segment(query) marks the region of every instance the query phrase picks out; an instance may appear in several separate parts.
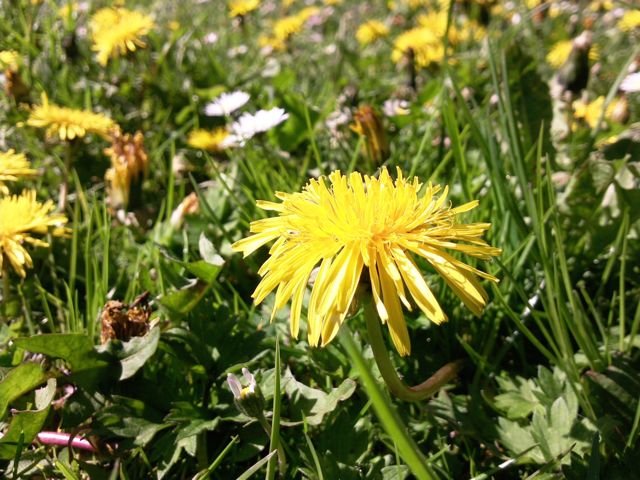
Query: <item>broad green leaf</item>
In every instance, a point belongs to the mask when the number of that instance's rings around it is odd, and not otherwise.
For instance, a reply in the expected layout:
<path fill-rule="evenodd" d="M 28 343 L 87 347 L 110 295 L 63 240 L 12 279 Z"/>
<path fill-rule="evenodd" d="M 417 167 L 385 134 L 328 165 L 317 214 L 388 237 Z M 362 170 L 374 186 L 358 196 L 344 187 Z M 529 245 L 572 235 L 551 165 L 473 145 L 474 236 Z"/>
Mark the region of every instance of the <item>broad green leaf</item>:
<path fill-rule="evenodd" d="M 63 359 L 68 363 L 74 378 L 77 382 L 86 386 L 92 386 L 105 377 L 110 363 L 108 356 L 95 350 L 93 340 L 86 334 L 43 334 L 30 337 L 14 339 L 16 346 L 35 353 L 40 353 L 55 358 Z"/>
<path fill-rule="evenodd" d="M 10 403 L 17 398 L 30 391 L 47 380 L 48 376 L 39 364 L 32 362 L 27 362 L 21 364 L 14 368 L 4 377 L 0 383 L 0 419 L 4 417 L 7 408 Z"/>
<path fill-rule="evenodd" d="M 160 336 L 160 328 L 156 326 L 150 330 L 147 334 L 141 337 L 132 337 L 128 342 L 109 342 L 103 347 L 99 347 L 99 351 L 105 351 L 112 355 L 120 362 L 121 368 L 119 380 L 124 380 L 131 377 L 145 364 L 148 359 L 152 357 L 157 348 Z"/>
<path fill-rule="evenodd" d="M 0 439 L 0 459 L 8 460 L 14 458 L 16 453 L 16 449 L 22 441 L 22 446 L 30 444 L 41 430 L 47 418 L 51 402 L 54 398 L 56 387 L 56 380 L 52 378 L 48 380 L 47 385 L 35 392 L 35 403 L 36 409 L 19 412 L 12 418 L 8 428 L 4 435 Z"/>

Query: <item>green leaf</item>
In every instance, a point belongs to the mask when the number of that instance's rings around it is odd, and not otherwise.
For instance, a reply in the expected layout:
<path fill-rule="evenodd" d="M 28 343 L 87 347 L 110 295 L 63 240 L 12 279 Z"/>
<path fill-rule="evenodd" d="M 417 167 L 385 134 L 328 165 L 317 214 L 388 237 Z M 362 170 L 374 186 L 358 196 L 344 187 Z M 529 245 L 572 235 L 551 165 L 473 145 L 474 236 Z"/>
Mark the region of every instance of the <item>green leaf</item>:
<path fill-rule="evenodd" d="M 19 365 L 10 371 L 0 383 L 0 419 L 4 417 L 7 408 L 10 403 L 17 398 L 30 391 L 47 380 L 48 376 L 39 364 L 31 362 L 27 362 Z"/>
<path fill-rule="evenodd" d="M 185 314 L 191 311 L 199 303 L 210 288 L 211 285 L 201 281 L 195 281 L 178 290 L 175 290 L 164 295 L 159 298 L 159 303 L 174 313 Z"/>
<path fill-rule="evenodd" d="M 156 326 L 150 330 L 147 334 L 141 337 L 132 337 L 128 342 L 110 341 L 104 346 L 99 347 L 98 351 L 103 351 L 107 352 L 119 360 L 121 367 L 119 380 L 124 380 L 130 378 L 145 364 L 148 359 L 152 357 L 157 348 L 160 336 L 160 328 Z"/>
<path fill-rule="evenodd" d="M 15 339 L 14 343 L 19 347 L 34 353 L 40 353 L 55 358 L 63 359 L 68 363 L 75 381 L 84 386 L 91 387 L 104 378 L 110 364 L 108 356 L 95 350 L 93 340 L 86 334 L 43 334 L 29 337 Z"/>
<path fill-rule="evenodd" d="M 318 389 L 312 388 L 296 380 L 291 371 L 287 369 L 284 379 L 285 391 L 290 399 L 290 408 L 300 413 L 300 417 L 304 416 L 308 425 L 318 425 L 322 423 L 326 415 L 335 411 L 338 403 L 351 397 L 355 390 L 357 384 L 351 379 L 345 379 L 338 387 L 333 389 L 328 393 Z"/>
<path fill-rule="evenodd" d="M 191 273 L 207 284 L 212 284 L 218 276 L 219 272 L 221 271 L 221 267 L 208 262 L 204 260 L 200 260 L 184 264 L 185 268 Z"/>
<path fill-rule="evenodd" d="M 16 449 L 21 445 L 29 445 L 41 430 L 47 418 L 51 402 L 54 398 L 56 387 L 56 380 L 52 378 L 48 380 L 46 387 L 40 389 L 35 392 L 35 402 L 36 410 L 30 410 L 19 412 L 13 417 L 5 434 L 0 439 L 0 459 L 8 460 L 14 458 L 16 454 Z"/>
<path fill-rule="evenodd" d="M 410 472 L 408 467 L 404 465 L 393 465 L 381 468 L 382 478 L 384 480 L 404 480 L 408 477 Z"/>
<path fill-rule="evenodd" d="M 208 240 L 203 231 L 199 238 L 199 250 L 200 254 L 205 262 L 209 264 L 214 265 L 220 267 L 224 262 L 223 258 L 217 253 L 215 248 L 212 242 Z"/>

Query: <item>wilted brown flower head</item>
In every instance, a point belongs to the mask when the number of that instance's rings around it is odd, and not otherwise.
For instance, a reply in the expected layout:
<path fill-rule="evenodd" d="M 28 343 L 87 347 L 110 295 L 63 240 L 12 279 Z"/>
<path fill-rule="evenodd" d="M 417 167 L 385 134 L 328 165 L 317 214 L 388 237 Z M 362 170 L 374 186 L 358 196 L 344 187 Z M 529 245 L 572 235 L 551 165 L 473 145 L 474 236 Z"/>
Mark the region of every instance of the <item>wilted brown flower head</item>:
<path fill-rule="evenodd" d="M 117 339 L 122 341 L 126 341 L 133 337 L 143 336 L 149 331 L 149 325 L 148 321 L 151 313 L 151 309 L 148 303 L 149 292 L 145 292 L 136 298 L 130 306 L 122 302 L 113 300 L 106 303 L 101 314 L 101 343 L 103 344 L 112 339 Z"/>
<path fill-rule="evenodd" d="M 381 118 L 371 106 L 367 105 L 363 105 L 357 109 L 354 115 L 354 124 L 351 125 L 351 129 L 357 133 L 364 136 L 366 141 L 365 146 L 366 154 L 375 165 L 380 165 L 389 157 L 389 146 L 387 136 Z"/>
<path fill-rule="evenodd" d="M 129 203 L 132 186 L 133 182 L 141 182 L 148 172 L 148 156 L 144 148 L 143 139 L 143 134 L 139 131 L 133 135 L 116 130 L 111 135 L 112 145 L 104 150 L 105 155 L 109 156 L 111 160 L 111 168 L 106 171 L 105 178 L 112 208 L 126 207 Z"/>

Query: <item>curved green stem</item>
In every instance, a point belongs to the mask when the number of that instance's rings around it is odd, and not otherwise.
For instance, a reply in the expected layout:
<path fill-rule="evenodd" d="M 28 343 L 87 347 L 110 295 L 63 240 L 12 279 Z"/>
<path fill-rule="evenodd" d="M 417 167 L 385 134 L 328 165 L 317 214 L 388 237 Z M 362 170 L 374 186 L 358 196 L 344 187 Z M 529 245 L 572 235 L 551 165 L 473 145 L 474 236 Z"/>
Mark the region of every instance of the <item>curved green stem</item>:
<path fill-rule="evenodd" d="M 10 288 L 9 271 L 8 260 L 5 256 L 2 263 L 2 278 L 3 288 L 2 292 L 3 296 L 2 313 L 1 318 L 3 322 L 8 322 L 9 318 L 9 310 Z M 4 255 L 1 252 L 0 255 Z"/>
<path fill-rule="evenodd" d="M 408 386 L 400 379 L 390 359 L 381 331 L 379 318 L 371 300 L 367 298 L 364 302 L 364 313 L 370 342 L 377 366 L 390 391 L 397 397 L 405 401 L 421 401 L 431 396 L 455 377 L 462 367 L 462 361 L 451 362 L 442 367 L 423 383 L 412 387 Z"/>
<path fill-rule="evenodd" d="M 358 372 L 363 385 L 371 401 L 372 406 L 384 429 L 394 442 L 400 456 L 418 480 L 429 480 L 439 478 L 426 462 L 419 448 L 408 433 L 408 429 L 403 423 L 374 377 L 369 364 L 362 355 L 347 325 L 343 324 L 339 331 L 338 337 L 341 344 L 346 351 Z"/>

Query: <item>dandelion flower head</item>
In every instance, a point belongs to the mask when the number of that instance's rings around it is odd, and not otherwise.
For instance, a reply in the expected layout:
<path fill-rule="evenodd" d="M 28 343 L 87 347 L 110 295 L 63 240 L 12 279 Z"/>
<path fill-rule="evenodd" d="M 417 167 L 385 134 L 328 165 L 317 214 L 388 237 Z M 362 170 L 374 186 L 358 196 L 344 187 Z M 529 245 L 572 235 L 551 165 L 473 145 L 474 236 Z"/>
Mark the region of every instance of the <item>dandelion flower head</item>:
<path fill-rule="evenodd" d="M 311 346 L 325 345 L 331 341 L 347 316 L 357 288 L 366 266 L 374 302 L 381 321 L 387 325 L 394 345 L 401 355 L 410 354 L 410 343 L 401 305 L 411 311 L 409 296 L 431 321 L 437 324 L 444 322 L 447 318 L 412 257 L 417 256 L 427 261 L 474 314 L 479 314 L 487 301 L 487 294 L 478 281 L 477 276 L 497 282 L 496 278 L 453 257 L 450 252 L 460 252 L 483 260 L 500 254 L 500 249 L 489 246 L 481 237 L 491 224 L 485 223 L 458 224 L 456 216 L 477 207 L 478 200 L 453 208 L 446 202 L 447 188 L 440 194 L 440 186 L 428 185 L 420 195 L 422 184 L 416 179 L 408 182 L 399 171 L 395 183 L 384 168 L 378 178 L 352 173 L 346 176 L 337 170 L 328 176 L 329 186 L 324 178 L 310 181 L 300 193 L 275 193 L 280 202 L 257 201 L 261 209 L 277 212 L 278 216 L 256 221 L 251 224 L 252 235 L 235 243 L 232 248 L 246 256 L 275 239 L 269 257 L 258 272 L 262 278 L 253 295 L 256 304 L 262 302 L 269 293 L 276 290 L 273 315 L 291 300 L 290 332 L 297 339 L 304 295 L 312 271 L 319 266 L 308 303 L 308 339 Z"/>
<path fill-rule="evenodd" d="M 249 13 L 256 10 L 260 5 L 260 0 L 234 0 L 228 3 L 230 12 L 229 14 L 230 18 L 241 17 L 245 16 Z"/>
<path fill-rule="evenodd" d="M 620 19 L 618 25 L 621 30 L 627 32 L 634 30 L 636 28 L 640 27 L 640 10 L 631 10 L 624 13 Z"/>
<path fill-rule="evenodd" d="M 25 267 L 31 268 L 33 264 L 32 260 L 24 245 L 26 243 L 36 246 L 49 247 L 48 243 L 35 237 L 34 235 L 45 235 L 52 227 L 52 234 L 56 236 L 62 235 L 67 232 L 63 225 L 67 222 L 67 218 L 62 214 L 50 213 L 55 208 L 51 199 L 43 203 L 37 202 L 35 190 L 30 190 L 18 195 L 8 196 L 0 198 L 0 268 L 6 260 L 21 277 L 26 277 Z"/>
<path fill-rule="evenodd" d="M 146 46 L 141 37 L 148 34 L 154 27 L 154 22 L 150 17 L 139 12 L 130 10 L 120 7 L 107 7 L 96 12 L 91 19 L 91 26 L 93 43 L 92 50 L 97 51 L 97 60 L 102 66 L 106 65 L 109 59 Z"/>
<path fill-rule="evenodd" d="M 20 59 L 19 55 L 16 51 L 10 50 L 4 50 L 0 52 L 0 68 L 14 71 L 17 70 Z"/>
<path fill-rule="evenodd" d="M 5 152 L 0 152 L 0 194 L 8 194 L 9 190 L 4 182 L 11 181 L 17 181 L 20 176 L 30 176 L 36 174 L 36 170 L 31 168 L 29 162 L 24 154 L 20 153 L 17 153 L 12 149 Z"/>
<path fill-rule="evenodd" d="M 573 49 L 573 40 L 563 40 L 554 44 L 546 56 L 547 63 L 554 68 L 560 68 L 568 59 Z M 592 45 L 588 54 L 590 61 L 597 61 L 599 57 L 599 50 L 596 45 Z"/>
<path fill-rule="evenodd" d="M 389 28 L 385 24 L 378 20 L 370 20 L 360 25 L 356 32 L 356 38 L 360 45 L 366 46 L 381 38 L 383 38 L 389 35 Z"/>
<path fill-rule="evenodd" d="M 187 141 L 188 145 L 194 148 L 202 149 L 214 152 L 218 152 L 232 146 L 232 142 L 229 142 L 229 132 L 224 127 L 220 127 L 213 130 L 199 129 L 194 130 L 189 133 Z"/>
<path fill-rule="evenodd" d="M 432 29 L 428 27 L 416 27 L 401 34 L 397 37 L 394 43 L 394 49 L 392 53 L 392 60 L 397 63 L 408 55 L 413 55 L 417 66 L 423 68 L 440 61 L 444 58 L 444 46 L 442 41 Z"/>
<path fill-rule="evenodd" d="M 47 137 L 53 137 L 57 135 L 61 140 L 71 140 L 84 137 L 88 133 L 95 133 L 106 138 L 112 129 L 117 128 L 117 124 L 106 115 L 85 110 L 73 109 L 50 104 L 47 96 L 43 92 L 42 97 L 42 105 L 33 108 L 27 121 L 27 125 L 39 128 L 45 128 Z"/>

